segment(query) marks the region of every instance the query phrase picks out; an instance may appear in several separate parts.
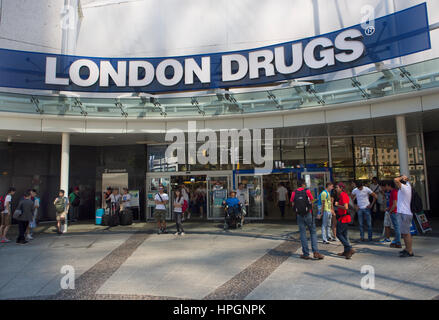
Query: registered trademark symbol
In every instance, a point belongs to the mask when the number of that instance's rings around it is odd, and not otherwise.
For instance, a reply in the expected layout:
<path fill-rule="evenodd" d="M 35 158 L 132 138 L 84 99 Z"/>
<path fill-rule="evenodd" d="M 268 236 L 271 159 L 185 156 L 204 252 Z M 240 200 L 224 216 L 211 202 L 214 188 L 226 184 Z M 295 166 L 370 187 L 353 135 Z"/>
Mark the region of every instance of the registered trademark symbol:
<path fill-rule="evenodd" d="M 370 26 L 365 29 L 365 34 L 368 36 L 370 36 L 374 34 L 375 32 L 375 28 L 374 26 Z"/>

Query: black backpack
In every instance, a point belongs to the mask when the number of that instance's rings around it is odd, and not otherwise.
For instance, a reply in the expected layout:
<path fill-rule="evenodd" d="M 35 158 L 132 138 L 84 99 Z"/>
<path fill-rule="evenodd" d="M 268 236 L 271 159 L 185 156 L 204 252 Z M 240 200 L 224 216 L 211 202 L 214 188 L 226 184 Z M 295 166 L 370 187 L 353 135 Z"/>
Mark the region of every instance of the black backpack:
<path fill-rule="evenodd" d="M 302 215 L 302 216 L 307 215 L 311 208 L 311 204 L 310 203 L 305 189 L 298 191 L 296 190 L 294 198 L 294 206 L 296 213 Z"/>
<path fill-rule="evenodd" d="M 410 208 L 413 214 L 420 213 L 423 209 L 423 203 L 421 198 L 414 188 L 412 186 L 411 189 L 411 193 L 412 195 L 410 204 Z"/>

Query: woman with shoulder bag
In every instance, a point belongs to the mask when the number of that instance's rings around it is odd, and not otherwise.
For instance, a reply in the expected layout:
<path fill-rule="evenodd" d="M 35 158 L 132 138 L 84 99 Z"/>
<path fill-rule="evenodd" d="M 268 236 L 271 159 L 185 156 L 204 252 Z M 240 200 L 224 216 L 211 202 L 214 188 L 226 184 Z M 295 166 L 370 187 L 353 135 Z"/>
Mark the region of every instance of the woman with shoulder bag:
<path fill-rule="evenodd" d="M 18 219 L 19 234 L 17 238 L 17 244 L 24 244 L 28 243 L 25 237 L 26 230 L 33 218 L 34 203 L 31 199 L 31 193 L 29 189 L 24 195 L 24 199 L 20 200 L 20 201 L 16 210 L 14 213 L 14 217 L 17 221 Z"/>

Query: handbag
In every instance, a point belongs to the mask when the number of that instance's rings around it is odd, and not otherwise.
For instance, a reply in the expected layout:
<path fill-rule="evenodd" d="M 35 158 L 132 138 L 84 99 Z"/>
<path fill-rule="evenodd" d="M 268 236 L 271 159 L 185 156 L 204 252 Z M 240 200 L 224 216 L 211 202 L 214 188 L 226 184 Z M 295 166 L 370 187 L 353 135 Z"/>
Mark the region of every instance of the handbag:
<path fill-rule="evenodd" d="M 19 220 L 23 213 L 22 210 L 18 209 L 16 209 L 13 214 L 13 218 L 16 220 Z"/>

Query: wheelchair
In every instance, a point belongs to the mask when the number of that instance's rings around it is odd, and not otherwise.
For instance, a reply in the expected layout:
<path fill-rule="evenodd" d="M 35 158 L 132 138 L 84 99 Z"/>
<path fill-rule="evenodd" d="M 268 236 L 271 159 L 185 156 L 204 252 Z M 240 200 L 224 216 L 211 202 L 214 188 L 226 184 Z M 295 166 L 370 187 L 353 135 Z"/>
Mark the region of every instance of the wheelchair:
<path fill-rule="evenodd" d="M 245 214 L 244 212 L 243 205 L 241 204 L 231 207 L 226 204 L 224 204 L 224 216 L 225 214 L 224 230 L 227 230 L 231 228 L 233 229 L 237 229 L 242 228 L 243 222 L 243 218 Z"/>

